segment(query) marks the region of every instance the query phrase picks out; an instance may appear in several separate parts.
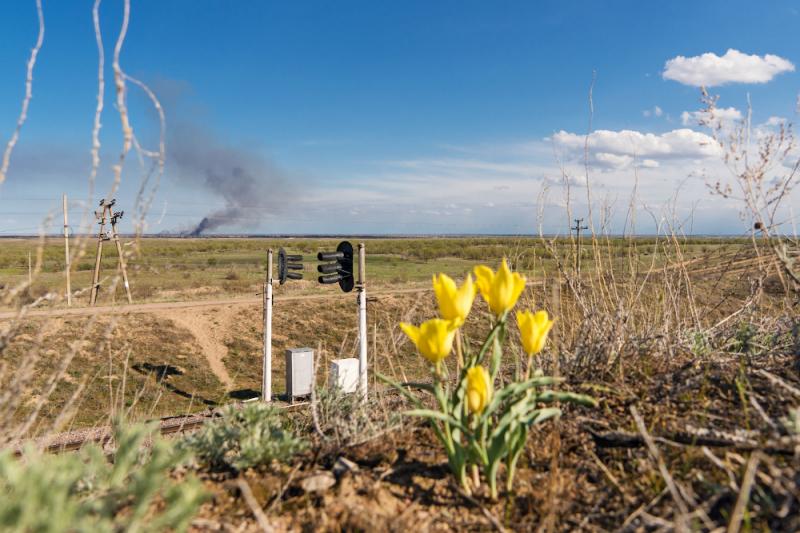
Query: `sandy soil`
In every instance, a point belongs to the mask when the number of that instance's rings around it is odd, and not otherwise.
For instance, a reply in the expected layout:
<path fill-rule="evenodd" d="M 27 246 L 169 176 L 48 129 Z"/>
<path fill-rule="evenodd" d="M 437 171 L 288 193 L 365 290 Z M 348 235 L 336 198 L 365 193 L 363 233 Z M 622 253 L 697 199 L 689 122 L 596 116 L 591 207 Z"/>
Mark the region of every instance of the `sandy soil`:
<path fill-rule="evenodd" d="M 184 310 L 171 309 L 157 311 L 156 315 L 173 321 L 178 325 L 189 330 L 199 344 L 211 370 L 225 386 L 226 391 L 230 391 L 233 387 L 233 380 L 229 374 L 223 360 L 229 350 L 224 342 L 225 332 L 229 330 L 238 307 L 234 304 L 207 309 L 202 312 L 198 311 L 188 312 Z"/>

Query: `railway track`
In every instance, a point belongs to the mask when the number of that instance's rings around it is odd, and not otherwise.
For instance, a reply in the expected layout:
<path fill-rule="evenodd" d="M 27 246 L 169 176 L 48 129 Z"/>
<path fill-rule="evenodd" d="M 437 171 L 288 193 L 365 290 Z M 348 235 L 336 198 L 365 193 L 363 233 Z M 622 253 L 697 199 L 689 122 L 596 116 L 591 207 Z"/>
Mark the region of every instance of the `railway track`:
<path fill-rule="evenodd" d="M 8 448 L 14 449 L 16 454 L 20 455 L 27 444 L 32 444 L 48 453 L 60 453 L 78 450 L 89 443 L 104 445 L 110 442 L 113 437 L 113 430 L 111 426 L 102 426 L 100 427 L 75 430 L 36 439 L 26 439 L 11 443 Z M 159 422 L 158 432 L 163 436 L 187 433 L 194 431 L 211 420 L 220 416 L 220 408 L 205 412 L 165 417 L 147 421 L 147 423 Z M 281 402 L 274 402 L 277 407 L 283 409 L 294 409 L 308 406 L 309 402 L 299 402 L 290 404 Z M 244 406 L 248 401 L 229 404 L 239 407 Z"/>

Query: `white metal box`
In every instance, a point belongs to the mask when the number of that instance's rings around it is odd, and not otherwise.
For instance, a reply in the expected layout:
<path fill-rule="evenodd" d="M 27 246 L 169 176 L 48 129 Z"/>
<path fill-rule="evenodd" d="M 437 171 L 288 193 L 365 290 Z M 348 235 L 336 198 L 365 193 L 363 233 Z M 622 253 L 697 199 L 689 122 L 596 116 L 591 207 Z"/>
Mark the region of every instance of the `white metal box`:
<path fill-rule="evenodd" d="M 311 395 L 313 384 L 313 350 L 310 348 L 293 348 L 285 350 L 286 362 L 286 393 L 289 401 L 296 397 Z"/>
<path fill-rule="evenodd" d="M 359 378 L 359 360 L 356 358 L 348 358 L 344 359 L 338 359 L 331 362 L 329 385 L 332 388 L 337 388 L 346 393 L 352 393 L 357 391 Z"/>

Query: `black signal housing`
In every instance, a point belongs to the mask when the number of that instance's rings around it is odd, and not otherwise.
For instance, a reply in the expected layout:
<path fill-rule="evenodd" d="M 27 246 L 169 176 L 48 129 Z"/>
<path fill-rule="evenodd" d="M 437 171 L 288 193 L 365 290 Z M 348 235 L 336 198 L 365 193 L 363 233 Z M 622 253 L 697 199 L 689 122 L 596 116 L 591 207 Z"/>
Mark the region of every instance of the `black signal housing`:
<path fill-rule="evenodd" d="M 302 273 L 295 271 L 302 271 L 303 267 L 302 263 L 303 257 L 302 255 L 287 254 L 283 248 L 280 248 L 278 254 L 278 266 L 279 282 L 282 286 L 287 280 L 299 280 L 303 279 Z"/>
<path fill-rule="evenodd" d="M 352 291 L 355 285 L 354 270 L 353 266 L 354 262 L 354 252 L 352 244 L 346 240 L 339 243 L 335 252 L 319 252 L 317 256 L 319 261 L 325 261 L 325 263 L 318 265 L 317 269 L 322 275 L 317 278 L 320 284 L 331 284 L 338 283 L 343 292 L 348 292 Z"/>

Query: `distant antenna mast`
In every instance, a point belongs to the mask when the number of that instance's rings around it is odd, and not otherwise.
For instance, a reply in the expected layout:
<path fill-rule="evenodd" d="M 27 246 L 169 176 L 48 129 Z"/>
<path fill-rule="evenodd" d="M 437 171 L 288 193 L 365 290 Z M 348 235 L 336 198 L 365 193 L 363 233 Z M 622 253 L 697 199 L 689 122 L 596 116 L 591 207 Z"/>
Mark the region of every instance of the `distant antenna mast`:
<path fill-rule="evenodd" d="M 588 229 L 588 226 L 582 225 L 584 218 L 575 219 L 575 226 L 570 228 L 572 230 L 576 232 L 576 242 L 575 265 L 575 269 L 576 275 L 580 275 L 581 269 L 581 248 L 582 244 L 581 237 L 581 231 Z"/>

